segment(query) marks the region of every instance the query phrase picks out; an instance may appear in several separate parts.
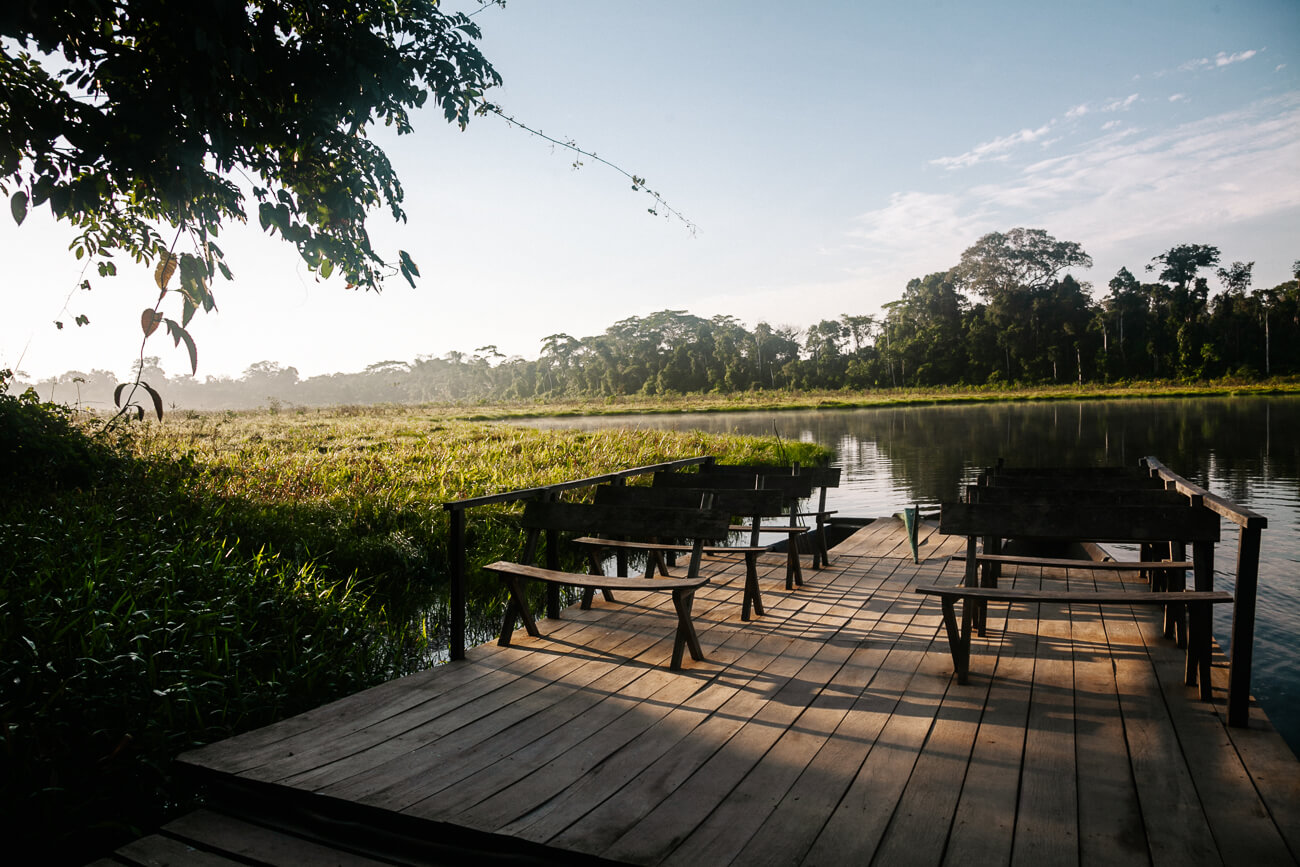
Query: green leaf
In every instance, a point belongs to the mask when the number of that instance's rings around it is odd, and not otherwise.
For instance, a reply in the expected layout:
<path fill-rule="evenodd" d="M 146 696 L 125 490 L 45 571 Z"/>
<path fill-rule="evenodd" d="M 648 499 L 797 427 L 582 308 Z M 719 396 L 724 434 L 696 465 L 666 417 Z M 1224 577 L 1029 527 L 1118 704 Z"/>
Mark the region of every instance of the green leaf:
<path fill-rule="evenodd" d="M 400 270 L 401 274 L 413 288 L 416 286 L 414 278 L 420 276 L 418 268 L 406 251 L 399 250 Z"/>
<path fill-rule="evenodd" d="M 25 191 L 19 190 L 11 197 L 11 212 L 16 223 L 21 225 L 27 214 L 29 198 Z"/>
<path fill-rule="evenodd" d="M 181 342 L 185 343 L 189 356 L 193 376 L 197 371 L 197 350 L 196 345 L 188 331 L 180 324 L 168 318 L 165 324 L 177 347 Z M 161 420 L 161 408 L 158 414 Z"/>
<path fill-rule="evenodd" d="M 272 222 L 275 212 L 275 206 L 268 202 L 262 202 L 258 207 L 260 225 L 263 231 L 267 231 L 271 228 Z"/>
<path fill-rule="evenodd" d="M 140 381 L 139 384 L 150 396 L 152 400 L 158 420 L 161 421 L 163 417 L 163 406 L 162 399 L 159 393 L 144 381 Z M 143 419 L 143 407 L 141 409 L 138 417 Z"/>

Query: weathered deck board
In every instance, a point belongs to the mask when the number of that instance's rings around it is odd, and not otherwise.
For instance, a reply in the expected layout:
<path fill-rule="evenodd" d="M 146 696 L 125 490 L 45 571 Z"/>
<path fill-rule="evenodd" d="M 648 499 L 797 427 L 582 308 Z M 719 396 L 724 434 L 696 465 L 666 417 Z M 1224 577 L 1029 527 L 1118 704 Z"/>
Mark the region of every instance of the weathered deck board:
<path fill-rule="evenodd" d="M 830 567 L 805 571 L 805 587 L 786 592 L 783 556 L 759 560 L 767 616 L 740 622 L 741 567 L 717 561 L 718 577 L 697 595 L 695 620 L 706 657 L 677 673 L 665 669 L 675 622 L 663 594 L 630 594 L 541 623 L 544 636 L 472 649 L 466 660 L 397 681 L 285 722 L 187 754 L 182 764 L 226 793 L 207 813 L 135 845 L 164 857 L 197 840 L 214 860 L 284 863 L 284 852 L 330 852 L 332 825 L 301 818 L 325 808 L 375 837 L 367 847 L 340 844 L 343 855 L 415 864 L 436 861 L 410 845 L 420 838 L 513 858 L 649 864 L 998 863 L 1296 863 L 1300 826 L 1300 764 L 1264 721 L 1248 732 L 1225 729 L 1226 663 L 1215 657 L 1215 703 L 1200 703 L 1182 681 L 1183 653 L 1160 635 L 1158 610 L 1125 606 L 990 604 L 987 634 L 973 638 L 971 684 L 956 685 L 938 604 L 911 591 L 916 584 L 960 581 L 963 565 L 946 560 L 965 544 L 921 525 L 921 562 L 915 565 L 899 519 L 879 519 L 833 550 Z M 1004 568 L 1004 585 L 1142 587 L 1138 579 L 1095 570 L 1017 565 Z M 275 815 L 239 816 L 241 791 L 301 806 L 299 818 L 277 830 Z M 388 824 L 401 828 L 407 849 L 384 848 Z"/>

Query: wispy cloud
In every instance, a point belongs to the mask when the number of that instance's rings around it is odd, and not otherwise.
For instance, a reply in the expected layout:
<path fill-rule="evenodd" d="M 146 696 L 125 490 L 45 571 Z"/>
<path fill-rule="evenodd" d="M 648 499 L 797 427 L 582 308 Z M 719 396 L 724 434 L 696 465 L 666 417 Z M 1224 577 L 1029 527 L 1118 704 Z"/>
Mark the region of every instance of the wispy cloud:
<path fill-rule="evenodd" d="M 969 151 L 958 156 L 936 158 L 930 163 L 949 169 L 954 169 L 967 167 L 990 160 L 1003 160 L 1008 157 L 1009 152 L 1022 145 L 1038 141 L 1048 134 L 1052 126 L 1050 122 L 1036 129 L 1023 129 L 1016 133 L 1000 137 L 978 145 Z"/>
<path fill-rule="evenodd" d="M 1015 149 L 1028 144 L 1036 143 L 1044 148 L 1060 141 L 1060 137 L 1046 138 L 1059 121 L 1053 119 L 1035 129 L 1024 128 L 1013 134 L 1002 136 L 980 144 L 963 154 L 932 159 L 930 163 L 949 170 L 966 168 L 985 162 L 1007 160 Z M 1094 111 L 1110 113 L 1128 110 L 1139 101 L 1140 94 L 1134 93 L 1125 97 L 1108 100 L 1094 109 L 1089 103 L 1081 103 L 1070 108 L 1063 114 L 1066 120 L 1077 120 Z M 1110 128 L 1112 124 L 1107 124 L 1104 128 Z"/>
<path fill-rule="evenodd" d="M 1176 102 L 1185 101 L 1189 98 L 1185 94 L 1181 93 L 1176 93 L 1169 96 L 1168 99 L 1169 102 Z"/>
<path fill-rule="evenodd" d="M 1104 112 L 1127 111 L 1139 100 L 1139 93 L 1134 93 L 1124 98 L 1110 101 L 1103 105 L 1100 110 Z"/>
<path fill-rule="evenodd" d="M 970 208 L 970 203 L 965 196 L 958 194 L 926 193 L 913 191 L 892 194 L 886 207 L 864 214 L 857 218 L 848 234 L 850 238 L 879 251 L 897 252 L 913 248 L 918 239 L 924 238 L 941 243 L 959 244 L 970 239 L 973 228 L 987 223 L 990 215 Z"/>
<path fill-rule="evenodd" d="M 1263 49 L 1252 49 L 1234 53 L 1220 52 L 1212 58 L 1200 58 L 1188 61 L 1179 67 L 1179 71 L 1188 71 L 1202 69 L 1214 69 L 1249 60 L 1258 54 Z"/>
<path fill-rule="evenodd" d="M 1174 241 L 1300 208 L 1300 94 L 1293 93 L 1164 130 L 1112 129 L 1067 152 L 1014 171 L 1010 166 L 1001 181 L 948 189 L 946 193 L 897 192 L 884 207 L 857 217 L 849 234 L 862 244 L 872 262 L 863 268 L 893 266 L 896 258 L 915 263 L 920 251 L 956 251 L 957 255 L 983 232 L 1016 225 L 1044 226 L 1056 236 L 1082 240 L 1095 255 L 1105 248 L 1144 239 L 1170 237 Z M 944 261 L 923 266 L 944 267 Z"/>

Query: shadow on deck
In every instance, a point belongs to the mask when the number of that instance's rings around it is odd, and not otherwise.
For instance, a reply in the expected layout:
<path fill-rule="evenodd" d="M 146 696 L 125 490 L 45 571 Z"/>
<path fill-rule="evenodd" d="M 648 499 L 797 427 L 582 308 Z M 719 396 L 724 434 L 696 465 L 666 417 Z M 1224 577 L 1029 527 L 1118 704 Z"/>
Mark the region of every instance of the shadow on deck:
<path fill-rule="evenodd" d="M 970 685 L 957 686 L 937 604 L 911 591 L 916 584 L 960 581 L 962 564 L 947 561 L 963 543 L 924 527 L 916 566 L 899 520 L 881 518 L 836 547 L 830 568 L 805 572 L 805 587 L 785 592 L 783 557 L 764 560 L 765 617 L 739 621 L 743 570 L 726 564 L 697 597 L 695 619 L 707 659 L 668 671 L 675 619 L 666 593 L 647 594 L 542 622 L 542 639 L 517 633 L 513 647 L 474 647 L 465 660 L 403 678 L 288 720 L 184 755 L 179 762 L 210 792 L 209 806 L 124 849 L 102 863 L 540 863 L 734 864 L 1180 863 L 1294 864 L 1300 851 L 1300 764 L 1255 706 L 1248 730 L 1225 725 L 1226 662 L 1215 654 L 1213 703 L 1200 702 L 1183 682 L 1183 654 L 1160 636 L 1157 610 L 1129 606 L 991 605 L 987 634 L 973 640 Z M 1020 567 L 1003 575 L 1017 586 L 1117 583 L 1113 573 Z"/>

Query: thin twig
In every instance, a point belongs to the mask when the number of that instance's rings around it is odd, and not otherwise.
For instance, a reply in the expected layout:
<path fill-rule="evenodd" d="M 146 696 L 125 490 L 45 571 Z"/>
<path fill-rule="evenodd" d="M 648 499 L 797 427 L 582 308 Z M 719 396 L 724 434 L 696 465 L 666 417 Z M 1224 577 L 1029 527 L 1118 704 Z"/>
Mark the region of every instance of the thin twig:
<path fill-rule="evenodd" d="M 645 192 L 655 200 L 655 206 L 647 209 L 650 214 L 658 216 L 662 212 L 666 218 L 675 218 L 685 226 L 692 236 L 696 235 L 699 227 L 679 211 L 668 204 L 659 193 L 646 186 L 645 178 L 635 175 L 616 164 L 578 146 L 575 141 L 557 139 L 506 114 L 497 106 L 491 103 L 483 103 L 480 108 L 484 112 L 494 114 L 509 124 L 558 146 L 607 166 L 630 180 L 634 191 Z M 575 161 L 575 167 L 581 164 Z"/>

